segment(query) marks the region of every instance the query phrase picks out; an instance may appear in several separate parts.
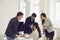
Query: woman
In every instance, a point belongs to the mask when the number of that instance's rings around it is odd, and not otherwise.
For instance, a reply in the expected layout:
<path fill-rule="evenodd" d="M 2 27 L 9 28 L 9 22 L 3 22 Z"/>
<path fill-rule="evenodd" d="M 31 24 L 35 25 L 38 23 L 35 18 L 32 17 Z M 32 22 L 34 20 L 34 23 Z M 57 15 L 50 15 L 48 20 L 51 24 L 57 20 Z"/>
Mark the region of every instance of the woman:
<path fill-rule="evenodd" d="M 46 39 L 47 40 L 53 40 L 54 34 L 53 26 L 50 20 L 50 19 L 47 18 L 45 13 L 43 13 L 40 15 L 41 17 L 43 28 L 44 31 L 42 32 L 45 33 Z"/>
<path fill-rule="evenodd" d="M 38 31 L 39 27 L 39 26 L 37 22 L 33 23 L 32 29 L 34 30 L 29 37 L 26 38 L 32 38 L 33 36 L 33 40 L 37 40 L 42 36 L 41 35 L 41 30 L 40 33 L 40 37 L 39 36 L 39 29 Z"/>

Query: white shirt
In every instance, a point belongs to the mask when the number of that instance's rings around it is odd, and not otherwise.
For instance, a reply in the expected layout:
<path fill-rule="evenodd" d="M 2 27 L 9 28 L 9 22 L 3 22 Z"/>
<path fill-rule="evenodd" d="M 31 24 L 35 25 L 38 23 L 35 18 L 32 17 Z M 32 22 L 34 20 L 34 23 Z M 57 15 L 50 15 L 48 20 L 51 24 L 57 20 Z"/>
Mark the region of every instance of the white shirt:
<path fill-rule="evenodd" d="M 33 38 L 33 40 L 38 40 L 39 39 L 39 35 L 37 29 L 35 29 L 30 35 L 30 36 L 26 38 L 30 39 L 28 38 Z"/>

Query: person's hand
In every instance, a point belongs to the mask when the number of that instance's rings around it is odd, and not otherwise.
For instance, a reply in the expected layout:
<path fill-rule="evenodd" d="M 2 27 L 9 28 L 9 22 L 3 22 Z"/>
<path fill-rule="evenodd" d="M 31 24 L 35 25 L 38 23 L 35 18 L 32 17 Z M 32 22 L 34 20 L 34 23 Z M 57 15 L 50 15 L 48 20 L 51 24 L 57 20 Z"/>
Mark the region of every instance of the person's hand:
<path fill-rule="evenodd" d="M 24 31 L 20 31 L 22 32 L 19 32 L 19 36 L 22 37 L 24 37 Z"/>
<path fill-rule="evenodd" d="M 44 35 L 44 33 L 40 34 L 43 35 Z"/>
<path fill-rule="evenodd" d="M 27 34 L 24 34 L 24 37 L 29 37 L 31 35 Z"/>
<path fill-rule="evenodd" d="M 45 29 L 49 28 L 45 26 L 44 29 Z"/>
<path fill-rule="evenodd" d="M 16 34 L 16 37 L 18 37 L 20 36 Z"/>
<path fill-rule="evenodd" d="M 21 34 L 18 36 L 23 37 L 24 37 L 24 33 L 23 35 Z"/>

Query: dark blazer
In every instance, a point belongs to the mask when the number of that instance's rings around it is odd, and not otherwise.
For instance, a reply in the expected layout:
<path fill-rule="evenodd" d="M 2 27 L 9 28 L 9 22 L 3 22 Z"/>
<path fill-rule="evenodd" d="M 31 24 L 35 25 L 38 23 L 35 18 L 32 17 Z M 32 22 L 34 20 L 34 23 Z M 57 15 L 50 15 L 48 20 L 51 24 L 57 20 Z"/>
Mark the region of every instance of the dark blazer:
<path fill-rule="evenodd" d="M 24 26 L 24 33 L 30 34 L 31 33 L 32 33 L 31 25 L 33 24 L 35 20 L 32 20 L 31 17 L 32 16 L 28 17 L 27 16 Z"/>
<path fill-rule="evenodd" d="M 37 27 L 37 30 L 39 34 L 39 39 L 41 36 L 41 31 L 39 27 Z"/>
<path fill-rule="evenodd" d="M 30 17 L 26 18 L 26 20 L 24 26 L 24 33 L 31 34 L 33 32 L 31 31 L 35 31 L 31 29 L 31 25 L 35 22 L 35 20 L 31 20 L 31 17 Z M 37 27 L 37 30 L 39 34 L 39 37 L 41 37 L 41 31 L 39 27 Z"/>
<path fill-rule="evenodd" d="M 5 33 L 6 35 L 7 36 L 13 38 L 17 37 L 16 36 L 16 34 L 20 35 L 19 34 L 17 30 L 19 23 L 18 19 L 16 18 L 18 17 L 15 17 L 11 19 L 9 23 Z"/>
<path fill-rule="evenodd" d="M 24 26 L 23 28 L 24 22 L 20 22 L 17 29 L 18 32 L 23 31 L 25 30 L 23 30 Z"/>

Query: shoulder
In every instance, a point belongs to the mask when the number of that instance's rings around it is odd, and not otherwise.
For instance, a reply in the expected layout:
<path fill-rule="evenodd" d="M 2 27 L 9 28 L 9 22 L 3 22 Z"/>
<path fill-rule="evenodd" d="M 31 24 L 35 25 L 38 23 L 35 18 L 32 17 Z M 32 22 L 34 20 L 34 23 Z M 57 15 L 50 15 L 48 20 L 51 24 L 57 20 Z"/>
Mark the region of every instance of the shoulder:
<path fill-rule="evenodd" d="M 13 22 L 18 20 L 17 17 L 13 17 L 13 19 L 12 17 L 10 21 L 12 21 Z"/>
<path fill-rule="evenodd" d="M 52 22 L 51 21 L 48 17 L 47 20 L 48 22 Z"/>
<path fill-rule="evenodd" d="M 53 25 L 51 20 L 49 19 L 47 20 L 50 25 Z"/>
<path fill-rule="evenodd" d="M 31 17 L 27 17 L 26 19 L 31 19 Z"/>

